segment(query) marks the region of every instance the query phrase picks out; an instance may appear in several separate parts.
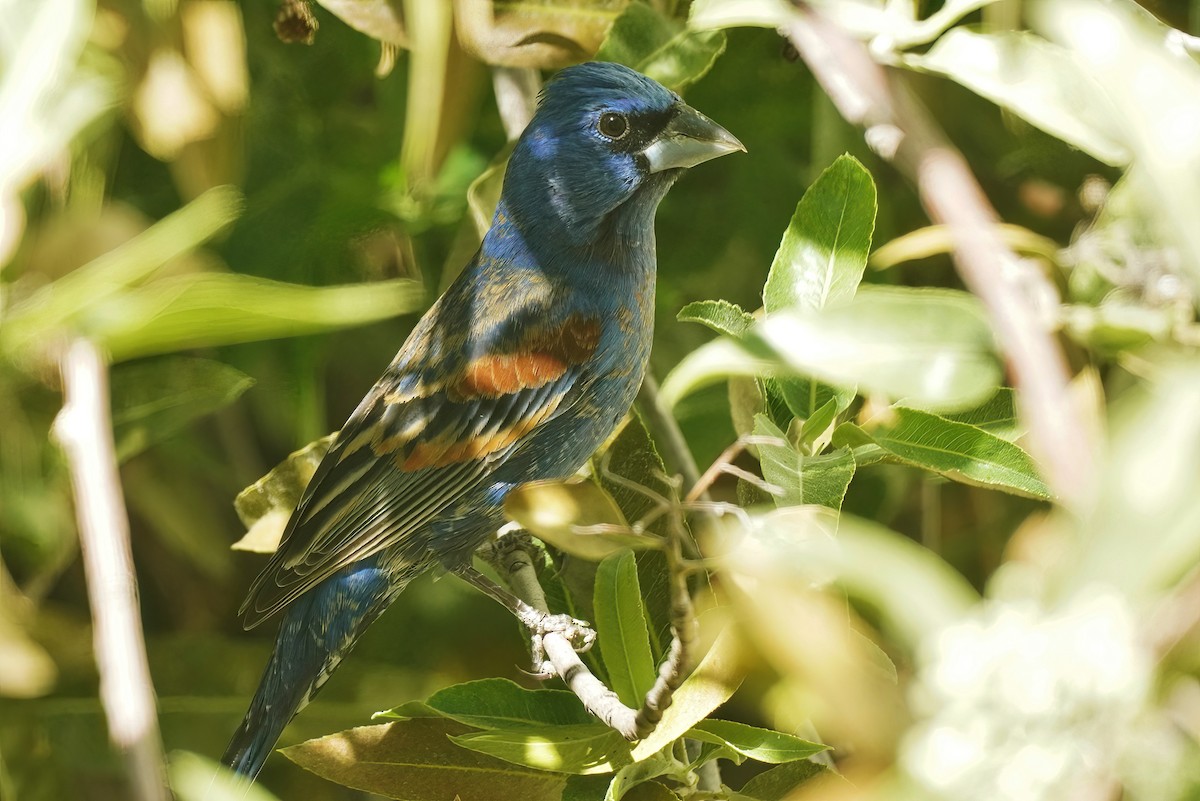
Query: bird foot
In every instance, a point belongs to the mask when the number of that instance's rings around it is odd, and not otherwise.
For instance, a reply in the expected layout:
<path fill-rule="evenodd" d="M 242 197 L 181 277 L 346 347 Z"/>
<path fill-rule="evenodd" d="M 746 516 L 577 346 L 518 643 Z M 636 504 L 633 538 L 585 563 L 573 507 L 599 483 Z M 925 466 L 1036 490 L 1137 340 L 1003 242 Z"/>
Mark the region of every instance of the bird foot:
<path fill-rule="evenodd" d="M 542 614 L 538 619 L 530 622 L 529 627 L 531 639 L 532 676 L 541 680 L 552 678 L 558 673 L 547 657 L 543 641 L 545 635 L 553 633 L 560 634 L 570 643 L 576 652 L 583 653 L 591 649 L 596 640 L 596 632 L 587 622 L 573 618 L 565 614 Z"/>

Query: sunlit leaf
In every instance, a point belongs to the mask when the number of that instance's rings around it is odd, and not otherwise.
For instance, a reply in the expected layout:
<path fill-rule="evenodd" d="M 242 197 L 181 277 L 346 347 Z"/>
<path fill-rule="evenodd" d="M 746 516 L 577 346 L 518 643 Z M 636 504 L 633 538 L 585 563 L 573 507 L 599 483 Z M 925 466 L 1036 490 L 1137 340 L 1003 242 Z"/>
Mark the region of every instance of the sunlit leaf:
<path fill-rule="evenodd" d="M 1110 165 L 1119 166 L 1129 162 L 1131 153 L 1116 117 L 1117 112 L 1091 74 L 1069 50 L 1026 31 L 975 32 L 962 27 L 946 32 L 926 54 L 904 56 L 901 63 L 912 68 L 943 75 L 1020 116 L 1032 124 Z"/>
<path fill-rule="evenodd" d="M 792 19 L 796 12 L 785 0 L 695 0 L 691 6 L 689 17 L 689 26 L 699 29 L 715 29 L 746 26 L 777 28 Z"/>
<path fill-rule="evenodd" d="M 232 545 L 232 549 L 271 554 L 276 550 L 287 523 L 303 492 L 336 437 L 334 432 L 291 454 L 265 476 L 239 493 L 234 504 L 239 517 L 249 530 L 240 540 Z"/>
<path fill-rule="evenodd" d="M 653 78 L 673 90 L 680 90 L 704 76 L 725 49 L 725 36 L 723 32 L 690 30 L 680 22 L 669 18 L 642 2 L 631 2 L 614 22 L 595 56 L 595 60 L 616 62 L 629 66 Z"/>
<path fill-rule="evenodd" d="M 195 248 L 230 224 L 241 211 L 241 194 L 231 187 L 218 187 L 210 190 L 132 239 L 47 286 L 9 310 L 4 328 L 0 332 L 0 343 L 9 351 L 37 344 L 51 335 L 60 326 L 92 314 L 108 299 L 130 286 L 147 278 L 173 259 Z"/>
<path fill-rule="evenodd" d="M 815 409 L 805 421 L 801 428 L 797 444 L 801 447 L 811 448 L 814 442 L 824 434 L 834 422 L 837 416 L 843 409 L 839 407 L 839 399 L 835 397 L 830 399 Z"/>
<path fill-rule="evenodd" d="M 827 455 L 815 456 L 804 454 L 789 442 L 785 434 L 762 414 L 756 417 L 754 433 L 759 436 L 772 437 L 778 440 L 778 444 L 759 443 L 758 450 L 764 479 L 783 491 L 776 498 L 777 504 L 792 506 L 814 504 L 825 506 L 835 510 L 840 509 L 849 484 L 855 473 L 855 459 L 847 448 Z"/>
<path fill-rule="evenodd" d="M 467 735 L 468 728 L 454 721 L 437 719 L 415 719 L 378 725 L 358 727 L 280 750 L 293 762 L 329 781 L 389 798 L 411 801 L 445 801 L 456 796 L 486 798 L 519 798 L 534 801 L 559 801 L 566 782 L 564 775 L 494 758 L 478 751 L 459 747 L 452 741 Z"/>
<path fill-rule="evenodd" d="M 927 412 L 896 406 L 888 412 L 884 421 L 866 431 L 870 439 L 898 461 L 935 472 L 957 481 L 1016 493 L 1036 498 L 1049 499 L 1051 494 L 1028 454 L 1017 445 L 966 423 L 952 421 Z M 846 442 L 854 446 L 859 442 Z"/>
<path fill-rule="evenodd" d="M 835 566 L 841 583 L 852 596 L 862 599 L 882 615 L 886 625 L 892 628 L 904 643 L 915 644 L 930 631 L 936 631 L 962 617 L 978 600 L 978 594 L 963 577 L 936 555 L 910 539 L 869 521 L 843 514 L 839 524 L 838 537 L 838 561 Z"/>
<path fill-rule="evenodd" d="M 1064 564 L 1057 584 L 1063 591 L 1075 591 L 1092 584 L 1109 584 L 1138 597 L 1147 597 L 1189 574 L 1200 560 L 1200 414 L 1200 372 L 1194 364 L 1165 369 L 1156 380 L 1116 405 L 1111 426 L 1113 433 L 1099 487 L 1091 509 L 1084 514 L 1080 528 L 1081 542 L 1077 557 Z"/>
<path fill-rule="evenodd" d="M 52 658 L 43 647 L 31 639 L 15 613 L 15 600 L 1 587 L 4 596 L 5 606 L 0 606 L 0 697 L 19 698 L 35 698 L 50 692 L 58 678 L 58 671 Z"/>
<path fill-rule="evenodd" d="M 660 723 L 653 733 L 636 745 L 632 752 L 632 760 L 637 761 L 648 758 L 680 737 L 729 699 L 744 679 L 745 671 L 738 656 L 736 636 L 725 630 L 718 637 L 700 663 L 674 694 L 672 705 L 666 710 Z"/>
<path fill-rule="evenodd" d="M 508 151 L 506 150 L 489 164 L 486 170 L 482 173 L 470 184 L 467 195 L 468 207 L 480 241 L 490 228 L 502 190 L 503 180 L 508 165 Z"/>
<path fill-rule="evenodd" d="M 532 481 L 519 486 L 505 497 L 505 510 L 507 515 L 540 539 L 566 553 L 593 561 L 599 561 L 610 555 L 627 548 L 652 548 L 660 546 L 661 542 L 652 537 L 633 534 L 620 509 L 610 495 L 592 480 Z"/>
<path fill-rule="evenodd" d="M 700 722 L 687 733 L 689 737 L 703 741 L 726 746 L 743 755 L 761 762 L 777 764 L 804 759 L 828 749 L 826 745 L 810 742 L 786 733 L 756 727 L 741 723 L 714 719 L 709 719 Z"/>
<path fill-rule="evenodd" d="M 172 792 L 178 801 L 277 801 L 277 797 L 258 783 L 248 786 L 243 778 L 234 774 L 225 766 L 201 755 L 186 751 L 175 751 L 170 754 L 168 773 Z"/>
<path fill-rule="evenodd" d="M 1140 304 L 1122 301 L 1119 296 L 1095 306 L 1079 304 L 1065 306 L 1062 310 L 1065 330 L 1076 341 L 1102 354 L 1113 355 L 1143 346 L 1155 341 L 1165 341 L 1170 337 L 1176 320 L 1173 310 L 1166 308 L 1155 308 Z"/>
<path fill-rule="evenodd" d="M 115 361 L 188 348 L 207 347 L 315 333 L 384 319 L 419 309 L 425 296 L 418 282 L 405 279 L 343 286 L 315 287 L 288 284 L 237 274 L 194 274 L 156 281 L 98 306 L 87 318 L 87 331 L 106 347 Z"/>
<path fill-rule="evenodd" d="M 681 782 L 686 782 L 687 778 L 688 766 L 675 759 L 670 752 L 671 748 L 667 748 L 648 758 L 626 766 L 617 771 L 604 796 L 603 801 L 620 801 L 625 798 L 644 797 L 657 798 L 662 796 L 658 793 L 644 796 L 633 792 L 635 788 L 653 786 L 662 787 L 662 785 L 648 781 L 654 778 L 668 776 Z M 674 797 L 669 792 L 667 797 Z"/>
<path fill-rule="evenodd" d="M 404 718 L 440 715 L 472 727 L 483 729 L 536 729 L 546 726 L 573 725 L 587 725 L 594 722 L 577 697 L 569 691 L 545 689 L 533 690 L 526 689 L 507 679 L 491 678 L 457 684 L 440 690 L 416 705 L 405 705 L 375 715 L 380 718 Z"/>
<path fill-rule="evenodd" d="M 844 154 L 821 174 L 805 193 L 797 207 L 773 261 L 763 292 L 764 306 L 768 314 L 783 310 L 807 312 L 844 304 L 853 298 L 861 280 L 870 248 L 876 213 L 876 192 L 871 176 L 855 158 Z"/>
<path fill-rule="evenodd" d="M 686 396 L 703 388 L 735 376 L 759 377 L 775 374 L 779 368 L 777 361 L 765 353 L 752 351 L 739 342 L 725 338 L 718 338 L 699 347 L 681 359 L 663 380 L 660 386 L 659 399 L 668 408 L 673 408 Z"/>
<path fill-rule="evenodd" d="M 485 63 L 502 66 L 552 69 L 587 60 L 595 54 L 610 27 L 631 0 L 455 0 L 454 7 L 458 36 L 465 50 Z"/>
<path fill-rule="evenodd" d="M 966 293 L 944 290 L 886 287 L 864 287 L 847 304 L 807 314 L 781 312 L 769 316 L 753 328 L 750 339 L 765 342 L 790 367 L 836 385 L 850 386 L 935 409 L 960 409 L 980 403 L 994 393 L 1000 380 L 1000 368 L 994 349 L 992 327 L 978 301 Z M 738 358 L 732 353 L 718 365 L 704 366 L 716 371 Z"/>
<path fill-rule="evenodd" d="M 81 58 L 89 39 L 94 11 L 91 3 L 74 0 L 47 0 L 35 3 L 6 2 L 4 35 L 0 45 L 0 63 L 10 66 L 0 73 L 0 168 L 0 270 L 7 264 L 23 233 L 25 216 L 19 193 L 67 150 L 72 139 L 116 100 L 116 70 L 103 70 L 97 59 Z"/>
<path fill-rule="evenodd" d="M 836 581 L 853 597 L 861 599 L 883 619 L 884 625 L 898 635 L 901 641 L 913 646 L 927 631 L 936 631 L 962 617 L 978 599 L 978 594 L 960 574 L 933 553 L 907 538 L 880 525 L 843 513 L 839 516 L 823 507 L 793 507 L 755 521 L 755 525 L 729 537 L 723 558 L 735 572 L 759 579 L 762 590 L 792 588 L 799 593 Z M 757 607 L 771 597 L 769 593 L 754 601 Z"/>
<path fill-rule="evenodd" d="M 115 366 L 110 377 L 112 418 L 118 458 L 124 460 L 181 430 L 194 420 L 227 406 L 253 385 L 254 380 L 237 369 L 213 360 L 184 357 L 172 357 Z"/>
<path fill-rule="evenodd" d="M 735 337 L 741 337 L 754 322 L 754 317 L 735 304 L 722 300 L 693 302 L 683 307 L 677 315 L 677 319 L 684 322 L 694 322 L 702 324 L 719 333 Z"/>
<path fill-rule="evenodd" d="M 876 270 L 887 270 L 904 263 L 928 258 L 933 256 L 952 253 L 956 247 L 951 229 L 948 225 L 930 225 L 900 236 L 878 247 L 869 257 L 869 265 Z M 1055 262 L 1059 261 L 1061 246 L 1055 241 L 1016 224 L 1002 223 L 994 226 L 996 234 L 1016 252 L 1040 257 L 1048 261 Z"/>
<path fill-rule="evenodd" d="M 632 551 L 626 550 L 607 557 L 597 569 L 594 597 L 595 620 L 599 646 L 609 675 L 610 687 L 626 705 L 635 708 L 640 706 L 656 677 L 655 665 L 648 638 L 646 614 L 643 604 L 635 557 Z"/>
<path fill-rule="evenodd" d="M 451 736 L 453 742 L 465 748 L 533 769 L 558 773 L 581 774 L 610 773 L 629 763 L 631 746 L 619 733 L 599 722 L 579 725 L 544 726 L 525 729 L 500 729 Z"/>

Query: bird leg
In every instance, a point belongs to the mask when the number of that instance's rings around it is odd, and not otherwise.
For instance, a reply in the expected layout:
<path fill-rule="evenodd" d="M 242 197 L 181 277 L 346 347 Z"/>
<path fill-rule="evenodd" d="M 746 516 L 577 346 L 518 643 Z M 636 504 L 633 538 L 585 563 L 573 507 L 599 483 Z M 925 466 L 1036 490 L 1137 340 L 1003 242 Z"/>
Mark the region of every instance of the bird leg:
<path fill-rule="evenodd" d="M 556 676 L 556 671 L 546 657 L 543 637 L 550 633 L 559 633 L 579 652 L 586 652 L 595 644 L 596 634 L 589 624 L 565 614 L 550 614 L 532 606 L 499 585 L 469 565 L 465 565 L 454 569 L 455 574 L 507 608 L 530 633 L 531 638 L 532 674 L 542 680 Z"/>

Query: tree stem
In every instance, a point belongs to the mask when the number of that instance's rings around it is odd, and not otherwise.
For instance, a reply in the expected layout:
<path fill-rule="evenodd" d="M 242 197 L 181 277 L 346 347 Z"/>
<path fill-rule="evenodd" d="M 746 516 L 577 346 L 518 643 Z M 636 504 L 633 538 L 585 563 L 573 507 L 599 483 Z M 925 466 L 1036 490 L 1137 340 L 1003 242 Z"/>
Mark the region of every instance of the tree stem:
<path fill-rule="evenodd" d="M 135 574 L 130 545 L 129 528 L 120 485 L 111 426 L 106 363 L 96 346 L 84 338 L 71 343 L 59 362 L 66 401 L 53 429 L 66 454 L 71 474 L 81 546 L 94 628 L 94 645 L 100 680 L 100 695 L 106 714 L 111 741 L 124 758 L 133 798 L 139 801 L 168 801 L 161 740 L 156 715 L 156 704 L 141 627 Z"/>

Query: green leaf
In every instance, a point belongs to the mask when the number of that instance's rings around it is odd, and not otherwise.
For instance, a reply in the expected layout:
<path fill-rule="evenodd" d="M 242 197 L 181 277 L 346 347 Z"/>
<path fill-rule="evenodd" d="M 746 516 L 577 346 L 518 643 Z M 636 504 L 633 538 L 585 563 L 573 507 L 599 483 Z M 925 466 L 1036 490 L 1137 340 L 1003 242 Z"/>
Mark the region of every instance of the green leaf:
<path fill-rule="evenodd" d="M 541 540 L 568 554 L 592 561 L 598 561 L 627 548 L 661 548 L 661 541 L 654 537 L 634 534 L 617 504 L 607 492 L 593 481 L 586 480 L 536 481 L 520 485 L 507 496 L 504 503 L 506 514 Z"/>
<path fill-rule="evenodd" d="M 787 377 L 781 376 L 770 380 L 775 382 L 788 409 L 795 417 L 806 421 L 817 413 L 824 406 L 832 402 L 835 415 L 845 410 L 856 397 L 857 391 L 855 387 L 833 387 L 819 381 L 807 378 Z"/>
<path fill-rule="evenodd" d="M 237 274 L 205 273 L 158 280 L 100 305 L 89 313 L 86 330 L 106 347 L 115 361 L 189 348 L 208 347 L 314 333 L 376 321 L 418 310 L 425 296 L 419 282 L 406 279 L 343 286 L 313 287 L 288 284 Z"/>
<path fill-rule="evenodd" d="M 688 737 L 715 744 L 729 747 L 738 753 L 761 762 L 777 764 L 806 759 L 814 754 L 827 750 L 828 746 L 804 740 L 792 735 L 735 722 L 711 719 L 700 722 L 688 732 Z"/>
<path fill-rule="evenodd" d="M 617 732 L 598 722 L 580 725 L 546 726 L 523 729 L 502 729 L 451 736 L 453 742 L 468 749 L 492 756 L 511 763 L 543 771 L 574 774 L 610 773 L 630 763 L 631 745 Z M 489 794 L 481 797 L 507 797 Z"/>
<path fill-rule="evenodd" d="M 466 735 L 467 727 L 453 721 L 437 719 L 414 719 L 386 724 L 360 727 L 312 740 L 280 750 L 286 757 L 307 770 L 337 784 L 403 801 L 445 801 L 458 795 L 464 798 L 518 798 L 533 801 L 559 801 L 566 783 L 566 776 L 516 764 L 456 746 L 452 740 Z"/>
<path fill-rule="evenodd" d="M 8 311 L 4 327 L 0 332 L 0 344 L 11 350 L 37 344 L 58 327 L 70 322 L 75 325 L 127 288 L 150 277 L 165 264 L 197 247 L 232 223 L 241 211 L 242 201 L 240 193 L 234 187 L 216 187 L 206 192 L 181 209 L 164 218 L 137 236 L 40 290 Z"/>
<path fill-rule="evenodd" d="M 793 790 L 826 770 L 822 765 L 809 761 L 798 761 L 779 765 L 752 778 L 739 790 L 740 795 L 759 801 L 782 801 L 790 795 Z"/>
<path fill-rule="evenodd" d="M 615 774 L 604 797 L 604 801 L 617 801 L 630 796 L 635 787 L 643 786 L 651 779 L 664 776 L 668 776 L 682 783 L 686 782 L 688 767 L 672 756 L 673 747 L 669 746 L 658 753 L 648 758 L 623 767 Z"/>
<path fill-rule="evenodd" d="M 691 5 L 689 16 L 689 26 L 698 29 L 716 29 L 745 26 L 777 28 L 796 17 L 797 10 L 784 0 L 695 0 Z"/>
<path fill-rule="evenodd" d="M 659 400 L 669 409 L 673 408 L 685 397 L 703 388 L 727 379 L 732 376 L 746 376 L 758 378 L 774 375 L 779 369 L 780 361 L 771 354 L 756 351 L 744 344 L 727 338 L 717 338 L 701 346 L 682 358 L 660 383 Z"/>
<path fill-rule="evenodd" d="M 828 430 L 842 410 L 839 406 L 839 398 L 831 398 L 813 412 L 804 422 L 799 433 L 798 445 L 805 448 L 810 448 L 817 439 Z"/>
<path fill-rule="evenodd" d="M 462 48 L 479 60 L 491 65 L 556 69 L 593 58 L 614 21 L 627 4 L 629 0 L 609 0 L 599 3 L 593 0 L 459 0 L 455 3 L 457 35 Z"/>
<path fill-rule="evenodd" d="M 689 30 L 680 22 L 669 18 L 642 2 L 631 2 L 614 22 L 595 57 L 596 61 L 611 61 L 627 65 L 653 78 L 669 88 L 678 91 L 703 77 L 725 49 L 726 40 L 723 32 Z"/>
<path fill-rule="evenodd" d="M 753 354 L 757 342 L 772 349 L 782 363 L 795 370 L 842 387 L 852 387 L 934 409 L 956 410 L 977 405 L 996 392 L 1001 373 L 994 349 L 992 327 L 976 298 L 959 291 L 865 286 L 847 304 L 807 314 L 777 313 L 756 324 L 747 340 Z M 747 369 L 744 363 L 750 361 L 735 351 L 709 354 L 698 365 L 690 365 L 678 382 L 698 383 L 701 374 Z M 683 370 L 686 358 L 671 376 Z"/>
<path fill-rule="evenodd" d="M 808 548 L 804 553 L 810 557 L 821 553 L 836 554 L 836 563 L 829 566 L 850 595 L 863 601 L 880 616 L 884 624 L 895 632 L 900 642 L 915 646 L 932 631 L 937 631 L 959 620 L 979 602 L 979 595 L 960 574 L 935 554 L 906 537 L 870 521 L 844 514 L 840 518 L 837 539 L 837 549 L 818 552 Z"/>
<path fill-rule="evenodd" d="M 778 438 L 779 444 L 758 444 L 758 451 L 764 479 L 782 490 L 782 495 L 775 496 L 776 503 L 781 506 L 817 504 L 836 510 L 840 508 L 849 484 L 855 472 L 855 459 L 847 448 L 824 456 L 807 456 L 791 444 L 784 433 L 762 414 L 756 418 L 755 435 Z"/>
<path fill-rule="evenodd" d="M 235 550 L 242 550 L 260 553 L 273 553 L 277 548 L 290 517 L 307 485 L 336 437 L 336 431 L 294 452 L 267 474 L 237 495 L 234 506 L 239 518 L 249 531 L 231 547 Z"/>
<path fill-rule="evenodd" d="M 172 751 L 168 771 L 172 793 L 177 801 L 277 801 L 276 797 L 258 783 L 247 785 L 243 777 L 237 776 L 225 766 L 198 754 L 185 751 Z"/>
<path fill-rule="evenodd" d="M 232 403 L 253 384 L 254 380 L 237 369 L 213 360 L 185 357 L 172 357 L 114 366 L 111 375 L 112 422 L 118 458 L 123 461 L 180 431 L 197 418 L 216 411 Z"/>
<path fill-rule="evenodd" d="M 1077 557 L 1063 559 L 1055 588 L 1060 597 L 1092 587 L 1110 586 L 1128 595 L 1134 603 L 1149 602 L 1193 573 L 1200 560 L 1200 414 L 1200 366 L 1195 361 L 1162 369 L 1152 380 L 1115 403 L 1110 423 L 1110 444 L 1091 504 L 1080 513 Z"/>
<path fill-rule="evenodd" d="M 638 708 L 655 681 L 656 672 L 647 632 L 647 623 L 641 595 L 636 562 L 632 551 L 626 550 L 609 556 L 601 563 L 597 571 L 594 595 L 594 605 L 598 642 L 610 680 L 610 687 L 627 706 Z"/>
<path fill-rule="evenodd" d="M 484 171 L 471 182 L 467 195 L 468 209 L 478 237 L 474 240 L 477 246 L 491 226 L 503 187 L 503 179 L 507 169 L 511 146 L 506 146 L 492 161 Z"/>
<path fill-rule="evenodd" d="M 1130 161 L 1131 155 L 1116 109 L 1094 78 L 1069 50 L 1026 31 L 977 32 L 964 28 L 956 28 L 945 33 L 926 53 L 902 56 L 900 63 L 906 67 L 947 77 L 1024 119 L 1044 131 L 1112 166 L 1123 166 Z"/>
<path fill-rule="evenodd" d="M 732 571 L 752 578 L 754 586 L 784 592 L 837 582 L 851 596 L 865 602 L 886 628 L 894 631 L 897 641 L 915 647 L 927 634 L 957 622 L 973 608 L 980 596 L 964 578 L 935 554 L 906 537 L 869 521 L 818 506 L 784 508 L 752 519 L 753 525 L 742 528 L 742 540 L 732 536 L 723 559 Z M 761 607 L 764 598 L 756 596 L 753 602 Z"/>
<path fill-rule="evenodd" d="M 764 306 L 769 315 L 784 310 L 807 312 L 844 304 L 853 298 L 862 278 L 870 248 L 876 213 L 876 192 L 870 173 L 853 156 L 843 155 L 824 171 L 808 189 L 798 204 L 774 259 L 763 292 Z"/>
<path fill-rule="evenodd" d="M 58 677 L 58 670 L 52 656 L 26 631 L 34 621 L 26 621 L 21 613 L 25 599 L 13 588 L 5 584 L 0 587 L 0 647 L 0 697 L 17 698 L 34 698 L 45 695 L 52 691 Z"/>
<path fill-rule="evenodd" d="M 700 323 L 719 333 L 741 338 L 754 322 L 754 317 L 735 304 L 722 300 L 691 302 L 682 308 L 676 317 L 679 321 Z"/>
<path fill-rule="evenodd" d="M 1015 406 L 1015 392 L 1010 388 L 1002 387 L 989 399 L 981 405 L 973 409 L 943 415 L 946 419 L 980 428 L 1001 438 L 1011 441 L 1020 435 L 1019 422 Z"/>
<path fill-rule="evenodd" d="M 424 702 L 410 703 L 376 715 L 382 718 L 426 717 L 431 714 L 443 716 L 472 727 L 483 729 L 524 729 L 563 725 L 584 725 L 595 723 L 577 697 L 569 691 L 544 689 L 532 690 L 523 688 L 508 679 L 490 678 L 457 684 L 437 691 Z"/>
<path fill-rule="evenodd" d="M 624 795 L 625 801 L 680 801 L 681 796 L 657 781 L 643 781 L 630 788 Z"/>
<path fill-rule="evenodd" d="M 1003 490 L 1040 499 L 1051 499 L 1051 492 L 1038 474 L 1032 459 L 1016 444 L 964 423 L 954 422 L 930 413 L 903 407 L 895 407 L 889 412 L 887 421 L 867 432 L 872 441 L 901 462 L 933 471 L 948 478 L 973 485 Z"/>
<path fill-rule="evenodd" d="M 638 524 L 658 510 L 656 501 L 630 487 L 628 482 L 647 488 L 662 486 L 660 476 L 667 472 L 655 445 L 640 417 L 635 414 L 630 417 L 621 432 L 605 453 L 606 464 L 594 459 L 593 466 L 602 486 L 617 503 L 627 519 Z M 639 550 L 636 555 L 641 595 L 647 619 L 652 652 L 657 660 L 663 658 L 670 643 L 670 581 L 665 554 L 659 550 Z M 644 538 L 667 536 L 667 518 L 660 516 L 647 525 Z M 594 596 L 594 578 L 589 592 Z"/>
<path fill-rule="evenodd" d="M 631 755 L 634 762 L 648 758 L 679 738 L 730 698 L 744 679 L 745 671 L 738 653 L 739 646 L 735 635 L 729 631 L 723 631 L 697 667 L 684 681 L 674 694 L 673 701 L 654 732 L 635 746 Z"/>

